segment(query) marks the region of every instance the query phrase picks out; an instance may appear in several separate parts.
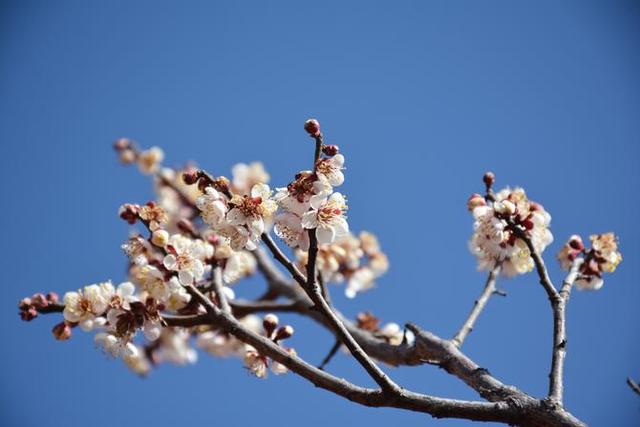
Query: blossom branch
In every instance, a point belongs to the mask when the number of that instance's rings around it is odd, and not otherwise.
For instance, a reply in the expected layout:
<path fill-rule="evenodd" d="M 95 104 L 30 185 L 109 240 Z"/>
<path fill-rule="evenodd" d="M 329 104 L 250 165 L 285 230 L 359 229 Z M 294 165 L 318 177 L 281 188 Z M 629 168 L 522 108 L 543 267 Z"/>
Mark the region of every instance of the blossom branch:
<path fill-rule="evenodd" d="M 554 324 L 554 337 L 551 370 L 549 376 L 550 380 L 549 387 L 549 398 L 553 401 L 562 404 L 563 396 L 563 378 L 564 362 L 566 355 L 567 338 L 566 331 L 566 318 L 565 313 L 566 305 L 569 299 L 572 288 L 578 276 L 580 267 L 583 261 L 582 258 L 576 258 L 573 262 L 570 270 L 563 283 L 557 300 L 552 300 Z"/>
<path fill-rule="evenodd" d="M 479 298 L 475 302 L 473 307 L 467 319 L 461 328 L 456 334 L 452 340 L 453 344 L 459 347 L 462 345 L 468 334 L 472 331 L 476 321 L 482 311 L 491 297 L 496 291 L 496 285 L 497 277 L 500 271 L 500 265 L 497 265 L 489 274 L 483 291 Z"/>
<path fill-rule="evenodd" d="M 224 287 L 221 268 L 217 262 L 212 266 L 212 285 L 221 308 L 223 311 L 228 313 L 231 312 L 231 308 L 227 299 L 227 297 L 224 291 Z"/>
<path fill-rule="evenodd" d="M 530 253 L 530 255 L 534 262 L 540 282 L 547 294 L 551 302 L 558 300 L 560 296 L 553 283 L 548 273 L 546 266 L 542 257 L 536 249 L 531 239 L 523 229 L 516 225 L 510 222 L 510 226 L 515 233 L 517 237 L 524 241 Z"/>
<path fill-rule="evenodd" d="M 309 364 L 298 357 L 287 352 L 272 341 L 245 328 L 233 316 L 223 312 L 191 284 L 187 289 L 199 303 L 204 306 L 211 322 L 221 327 L 242 341 L 247 343 L 321 388 L 328 390 L 357 403 L 367 406 L 379 407 L 383 406 L 401 408 L 430 414 L 438 418 L 452 417 L 470 419 L 478 421 L 496 421 L 506 423 L 517 423 L 519 416 L 518 409 L 503 402 L 491 403 L 455 400 L 439 398 L 403 390 L 391 400 L 386 393 L 379 390 L 363 388 L 329 374 L 324 371 Z"/>

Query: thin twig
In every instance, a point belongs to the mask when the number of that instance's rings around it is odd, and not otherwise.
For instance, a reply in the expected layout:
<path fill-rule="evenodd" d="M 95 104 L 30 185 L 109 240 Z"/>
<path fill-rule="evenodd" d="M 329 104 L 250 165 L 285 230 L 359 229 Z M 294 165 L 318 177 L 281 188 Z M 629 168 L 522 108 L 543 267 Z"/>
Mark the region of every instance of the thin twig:
<path fill-rule="evenodd" d="M 553 346 L 551 367 L 549 377 L 549 399 L 561 405 L 563 400 L 563 378 L 564 362 L 566 355 L 567 340 L 566 329 L 566 317 L 565 313 L 566 305 L 569 299 L 572 287 L 578 275 L 579 268 L 583 261 L 581 258 L 576 258 L 572 264 L 571 268 L 564 281 L 557 300 L 552 300 L 552 304 L 554 323 L 554 329 Z"/>
<path fill-rule="evenodd" d="M 549 299 L 552 303 L 559 299 L 559 294 L 554 285 L 549 275 L 543 259 L 534 246 L 530 236 L 518 226 L 511 222 L 510 224 L 516 235 L 518 237 L 525 242 L 529 250 L 531 258 L 533 259 L 540 281 L 540 282 L 547 294 Z"/>
<path fill-rule="evenodd" d="M 459 347 L 462 345 L 467 336 L 473 329 L 477 319 L 491 297 L 496 291 L 496 283 L 498 275 L 500 271 L 500 265 L 497 265 L 488 275 L 486 283 L 483 291 L 479 298 L 475 302 L 473 307 L 468 317 L 460 329 L 456 334 L 452 340 L 453 344 Z"/>
<path fill-rule="evenodd" d="M 338 351 L 342 345 L 341 341 L 337 340 L 336 340 L 334 344 L 331 348 L 329 352 L 322 361 L 320 365 L 317 367 L 322 370 L 323 370 L 325 366 L 329 363 Z"/>
<path fill-rule="evenodd" d="M 640 395 L 640 385 L 632 379 L 629 376 L 626 381 L 629 386 L 636 394 Z"/>

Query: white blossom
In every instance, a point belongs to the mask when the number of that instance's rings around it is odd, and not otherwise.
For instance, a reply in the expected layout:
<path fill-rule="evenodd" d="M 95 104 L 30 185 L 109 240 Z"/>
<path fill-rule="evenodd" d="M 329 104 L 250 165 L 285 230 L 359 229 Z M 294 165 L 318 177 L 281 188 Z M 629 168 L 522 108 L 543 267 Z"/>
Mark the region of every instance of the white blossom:
<path fill-rule="evenodd" d="M 326 179 L 320 179 L 310 171 L 303 171 L 298 173 L 295 180 L 286 187 L 282 188 L 278 188 L 274 198 L 282 209 L 300 216 L 306 212 L 311 208 L 317 209 L 326 199 L 333 192 L 332 187 Z"/>
<path fill-rule="evenodd" d="M 320 244 L 330 244 L 338 237 L 345 235 L 349 232 L 348 224 L 343 214 L 347 209 L 346 201 L 341 193 L 334 193 L 316 209 L 312 209 L 302 215 L 302 226 L 306 229 L 316 229 L 316 236 Z"/>
<path fill-rule="evenodd" d="M 339 186 L 343 184 L 344 180 L 344 174 L 341 172 L 344 167 L 344 156 L 340 154 L 335 155 L 335 156 L 318 160 L 316 167 L 316 173 L 321 179 L 325 179 L 332 186 Z"/>
<path fill-rule="evenodd" d="M 163 263 L 166 268 L 172 271 L 177 271 L 180 281 L 184 286 L 189 285 L 202 278 L 205 272 L 205 266 L 204 261 L 213 256 L 214 250 L 213 246 L 199 239 L 191 239 L 179 234 L 175 234 L 170 237 L 167 247 L 169 254 L 165 256 Z"/>
<path fill-rule="evenodd" d="M 249 164 L 239 163 L 233 166 L 232 171 L 232 188 L 234 193 L 242 195 L 247 195 L 250 193 L 253 186 L 259 183 L 269 183 L 270 177 L 264 168 L 263 164 L 259 162 L 253 162 Z"/>
<path fill-rule="evenodd" d="M 106 295 L 104 289 L 99 285 L 93 285 L 85 286 L 83 290 L 79 290 L 76 292 L 67 292 L 63 299 L 65 306 L 63 313 L 65 320 L 76 323 L 84 330 L 92 330 L 94 325 L 93 322 L 96 317 L 102 315 L 109 306 L 110 295 Z"/>
<path fill-rule="evenodd" d="M 309 247 L 309 236 L 307 230 L 302 227 L 301 217 L 294 213 L 290 212 L 283 212 L 276 216 L 274 223 L 274 233 L 280 238 L 290 247 L 295 248 L 299 247 L 301 249 L 306 251 Z"/>
<path fill-rule="evenodd" d="M 138 353 L 138 348 L 126 337 L 120 337 L 108 332 L 101 332 L 95 335 L 94 340 L 97 345 L 101 347 L 104 352 L 109 355 L 116 358 L 131 357 L 135 357 Z"/>
<path fill-rule="evenodd" d="M 205 188 L 205 193 L 196 200 L 196 205 L 201 212 L 201 216 L 204 222 L 213 227 L 217 227 L 224 219 L 228 209 L 225 200 L 221 194 L 211 186 Z"/>

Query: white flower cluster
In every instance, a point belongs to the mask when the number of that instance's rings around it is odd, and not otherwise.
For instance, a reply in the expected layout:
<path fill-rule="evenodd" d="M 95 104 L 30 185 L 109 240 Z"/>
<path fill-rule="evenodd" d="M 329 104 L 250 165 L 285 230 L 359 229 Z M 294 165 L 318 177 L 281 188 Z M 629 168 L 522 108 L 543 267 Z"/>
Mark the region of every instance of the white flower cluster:
<path fill-rule="evenodd" d="M 278 188 L 275 198 L 282 212 L 276 216 L 274 231 L 289 247 L 307 250 L 309 246 L 309 238 L 307 230 L 314 229 L 319 244 L 330 244 L 340 237 L 348 234 L 349 228 L 345 215 L 347 208 L 346 200 L 342 194 L 338 192 L 333 193 L 333 187 L 341 185 L 344 181 L 344 176 L 342 172 L 344 165 L 344 157 L 341 153 L 330 157 L 319 159 L 316 164 L 315 173 L 311 171 L 301 171 L 287 187 Z"/>
<path fill-rule="evenodd" d="M 622 256 L 618 249 L 617 237 L 612 233 L 590 235 L 591 247 L 590 251 L 586 249 L 580 236 L 574 235 L 567 241 L 558 254 L 558 259 L 563 269 L 568 270 L 575 259 L 582 255 L 584 259 L 579 268 L 579 275 L 575 283 L 577 288 L 581 290 L 597 290 L 603 287 L 604 281 L 602 277 L 602 273 L 611 273 L 615 271 L 618 265 L 622 260 Z"/>
<path fill-rule="evenodd" d="M 389 264 L 387 256 L 382 252 L 376 236 L 369 232 L 363 231 L 357 237 L 350 233 L 337 239 L 333 243 L 319 247 L 316 263 L 317 268 L 325 282 L 341 283 L 346 281 L 345 295 L 350 298 L 354 298 L 359 293 L 372 288 L 375 284 L 375 280 L 388 270 Z M 295 253 L 299 264 L 302 268 L 306 268 L 308 253 L 298 249 Z"/>
<path fill-rule="evenodd" d="M 538 253 L 542 253 L 547 246 L 554 240 L 549 228 L 551 217 L 541 205 L 528 199 L 525 192 L 522 188 L 506 188 L 495 195 L 495 200 L 491 203 L 486 203 L 483 197 L 475 194 L 469 199 L 468 206 L 475 218 L 474 233 L 469 243 L 470 250 L 478 258 L 478 269 L 483 270 L 491 270 L 500 262 L 502 266 L 501 273 L 508 277 L 529 272 L 533 269 L 534 264 L 526 242 L 517 236 L 516 229 L 526 233 Z"/>

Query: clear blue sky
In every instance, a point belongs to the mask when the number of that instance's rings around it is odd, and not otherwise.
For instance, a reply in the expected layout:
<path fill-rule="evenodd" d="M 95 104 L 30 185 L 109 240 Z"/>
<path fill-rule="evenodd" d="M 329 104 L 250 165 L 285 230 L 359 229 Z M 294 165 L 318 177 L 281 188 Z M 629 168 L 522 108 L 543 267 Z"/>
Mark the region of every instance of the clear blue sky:
<path fill-rule="evenodd" d="M 0 376 L 0 423 L 4 426 L 167 425 L 346 425 L 465 425 L 457 421 L 434 421 L 424 415 L 355 406 L 292 376 L 261 381 L 247 375 L 237 360 L 217 360 L 203 355 L 196 366 L 181 368 L 165 366 L 143 381 L 94 350 L 91 335 L 76 333 L 69 343 L 54 342 L 49 331 L 57 320 L 51 315 L 25 325 L 17 318 L 17 299 L 39 290 L 70 290 L 95 281 L 124 279 L 124 259 L 119 248 L 128 228 L 115 214 L 121 202 L 144 202 L 151 197 L 150 185 L 133 170 L 117 165 L 110 143 L 122 135 L 165 148 L 169 165 L 194 159 L 214 173 L 226 173 L 236 161 L 263 160 L 277 185 L 285 184 L 294 172 L 308 166 L 311 145 L 301 126 L 310 115 L 321 120 L 328 142 L 339 144 L 347 158 L 347 181 L 342 189 L 349 196 L 351 228 L 377 231 L 393 266 L 376 289 L 351 302 L 337 296 L 338 308 L 351 315 L 368 308 L 387 321 L 413 321 L 443 336 L 453 335 L 485 280 L 466 248 L 472 225 L 464 204 L 470 193 L 481 190 L 481 173 L 491 168 L 500 184 L 522 185 L 551 212 L 555 242 L 545 254 L 555 280 L 561 279 L 554 253 L 571 233 L 618 232 L 625 260 L 599 293 L 574 293 L 569 307 L 566 403 L 572 412 L 593 425 L 635 425 L 640 418 L 640 400 L 624 383 L 628 374 L 640 379 L 638 326 L 640 234 L 638 224 L 640 161 L 640 6 L 622 1 L 458 2 L 311 2 L 3 1 L 0 7 L 0 120 L 3 244 L 0 266 L 4 273 L 0 336 L 4 346 Z M 509 297 L 492 300 L 465 346 L 466 352 L 498 377 L 539 397 L 546 393 L 551 337 L 551 312 L 535 276 L 500 282 Z M 475 398 L 473 391 L 432 367 L 389 370 L 398 381 L 416 390 L 449 397 Z M 318 362 L 332 343 L 329 334 L 294 316 L 290 320 L 299 332 L 292 342 L 309 361 Z M 348 357 L 341 356 L 330 365 L 334 372 L 363 384 L 371 383 Z M 240 288 L 240 292 L 257 293 L 256 283 Z"/>

